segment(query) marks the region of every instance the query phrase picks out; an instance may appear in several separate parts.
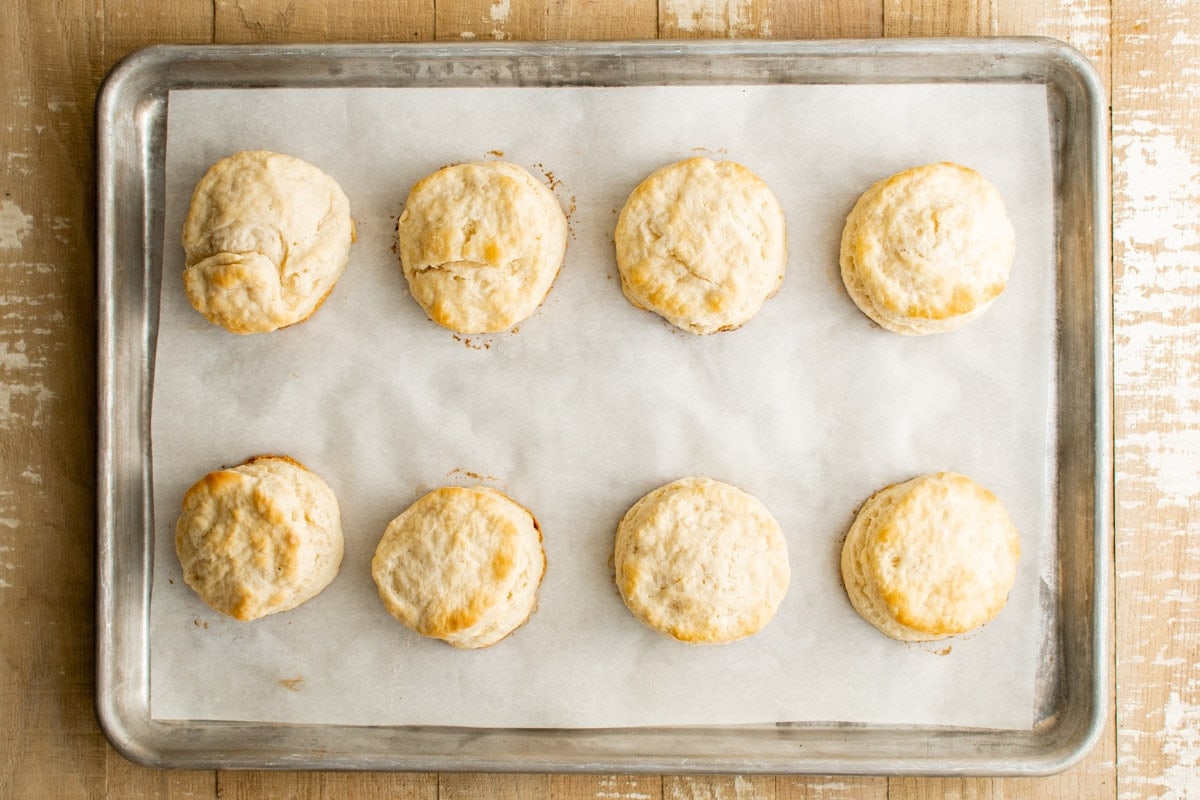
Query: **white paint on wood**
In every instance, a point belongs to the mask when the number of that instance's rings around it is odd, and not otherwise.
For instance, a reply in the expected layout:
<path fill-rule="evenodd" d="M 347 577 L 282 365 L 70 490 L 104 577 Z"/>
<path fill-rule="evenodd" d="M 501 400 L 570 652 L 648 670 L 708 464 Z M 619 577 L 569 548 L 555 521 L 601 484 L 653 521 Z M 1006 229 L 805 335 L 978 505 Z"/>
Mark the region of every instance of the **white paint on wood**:
<path fill-rule="evenodd" d="M 18 174 L 23 176 L 32 174 L 33 170 L 33 152 L 27 149 L 22 151 L 10 151 L 6 157 L 5 167 L 8 174 Z"/>
<path fill-rule="evenodd" d="M 597 800 L 650 800 L 651 795 L 644 792 L 637 791 L 639 783 L 637 778 L 615 775 L 610 776 L 597 776 L 597 790 L 594 796 Z"/>
<path fill-rule="evenodd" d="M 597 790 L 594 796 L 598 800 L 650 800 L 651 795 L 644 792 L 637 791 L 639 783 L 638 778 L 618 775 L 603 775 L 597 777 Z"/>
<path fill-rule="evenodd" d="M 493 23 L 502 24 L 507 22 L 510 12 L 510 0 L 493 0 L 489 9 L 489 15 L 490 19 Z"/>
<path fill-rule="evenodd" d="M 22 247 L 22 242 L 32 229 L 33 216 L 24 213 L 16 203 L 9 200 L 2 200 L 0 204 L 0 249 L 16 249 Z"/>
<path fill-rule="evenodd" d="M 1182 75 L 1200 61 L 1194 2 L 1170 0 L 1156 4 L 1153 19 L 1123 19 L 1114 47 L 1119 71 L 1113 85 L 1113 245 L 1116 265 L 1114 382 L 1122 416 L 1118 422 L 1117 462 L 1119 594 L 1123 595 L 1119 632 L 1117 733 L 1119 798 L 1165 800 L 1200 797 L 1200 630 L 1197 626 L 1200 587 L 1195 577 L 1200 561 L 1200 451 L 1200 292 L 1200 229 L 1196 210 L 1200 205 L 1200 147 L 1194 137 L 1196 86 Z"/>
<path fill-rule="evenodd" d="M 689 777 L 679 777 L 664 785 L 666 800 L 753 800 L 756 796 L 753 782 L 744 776 L 738 775 L 733 778 L 732 787 L 727 783 Z"/>
<path fill-rule="evenodd" d="M 1200 797 L 1200 705 L 1184 702 L 1177 692 L 1171 692 L 1164 710 L 1164 727 L 1165 741 L 1162 754 L 1172 761 L 1164 771 L 1161 784 L 1166 791 L 1159 796 L 1162 800 L 1177 800 Z"/>
<path fill-rule="evenodd" d="M 739 36 L 756 35 L 764 36 L 769 34 L 769 23 L 764 21 L 762 30 L 755 26 L 752 11 L 753 5 L 752 0 L 661 0 L 660 6 L 664 21 L 681 32 L 735 38 Z"/>
<path fill-rule="evenodd" d="M 1114 377 L 1119 395 L 1143 397 L 1145 401 L 1130 405 L 1124 445 L 1132 459 L 1128 466 L 1158 490 L 1158 508 L 1189 508 L 1200 496 L 1200 428 L 1193 423 L 1200 415 L 1200 365 L 1194 356 L 1200 341 L 1200 315 L 1195 313 L 1197 279 L 1200 274 L 1200 231 L 1196 224 L 1200 195 L 1200 165 L 1169 129 L 1138 118 L 1114 125 L 1113 150 L 1118 168 L 1114 176 L 1114 191 L 1125 198 L 1114 215 L 1114 244 L 1124 270 L 1117 298 L 1117 341 Z"/>
<path fill-rule="evenodd" d="M 1092 59 L 1103 56 L 1108 45 L 1110 30 L 1109 8 L 1107 4 L 1102 5 L 1092 0 L 1065 0 L 1060 10 L 1055 11 L 1053 22 L 1056 29 L 1061 28 L 1066 31 L 1066 41 Z"/>

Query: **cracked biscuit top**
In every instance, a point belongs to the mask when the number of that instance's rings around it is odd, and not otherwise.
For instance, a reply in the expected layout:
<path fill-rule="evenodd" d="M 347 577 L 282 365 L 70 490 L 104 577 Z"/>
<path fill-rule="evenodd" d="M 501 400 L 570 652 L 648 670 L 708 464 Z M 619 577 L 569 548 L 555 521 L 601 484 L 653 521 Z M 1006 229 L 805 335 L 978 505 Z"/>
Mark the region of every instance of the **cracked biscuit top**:
<path fill-rule="evenodd" d="M 841 274 L 849 296 L 865 315 L 887 330 L 904 335 L 923 335 L 953 330 L 982 315 L 1005 289 L 1015 254 L 1015 233 L 998 190 L 974 169 L 947 162 L 914 167 L 875 183 L 861 196 L 846 219 L 840 250 Z"/>
<path fill-rule="evenodd" d="M 195 187 L 181 236 L 185 254 L 184 286 L 190 303 L 210 321 L 238 334 L 268 332 L 306 320 L 330 293 L 347 262 L 355 234 L 348 200 L 338 184 L 321 170 L 295 157 L 263 151 L 243 151 L 216 162 Z"/>
<path fill-rule="evenodd" d="M 434 322 L 460 333 L 488 333 L 506 330 L 531 315 L 545 298 L 563 261 L 567 242 L 567 220 L 551 190 L 519 166 L 503 162 L 478 162 L 448 166 L 427 176 L 412 186 L 398 224 L 398 247 L 402 267 L 412 295 Z"/>
<path fill-rule="evenodd" d="M 779 203 L 765 183 L 751 171 L 732 161 L 716 161 L 697 157 L 671 164 L 652 173 L 632 192 L 620 214 L 615 233 L 617 259 L 623 292 L 634 306 L 653 311 L 679 328 L 702 335 L 737 328 L 751 319 L 782 284 L 786 263 L 785 221 Z"/>

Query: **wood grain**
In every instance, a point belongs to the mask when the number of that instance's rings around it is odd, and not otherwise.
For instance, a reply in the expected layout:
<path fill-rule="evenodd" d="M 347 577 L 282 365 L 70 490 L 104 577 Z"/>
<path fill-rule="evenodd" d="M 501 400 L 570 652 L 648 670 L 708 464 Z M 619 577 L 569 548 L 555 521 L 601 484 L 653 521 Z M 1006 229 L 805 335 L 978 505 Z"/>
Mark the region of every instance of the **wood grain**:
<path fill-rule="evenodd" d="M 437 5 L 436 22 L 437 38 L 444 40 L 610 40 L 655 38 L 657 32 L 656 2 L 644 0 L 579 0 L 567 3 L 530 3 L 517 0 L 441 0 Z"/>
<path fill-rule="evenodd" d="M 910 37 L 979 36 L 995 35 L 998 24 L 998 3 L 994 0 L 965 0 L 949 3 L 932 0 L 884 0 L 883 28 L 885 36 Z"/>
<path fill-rule="evenodd" d="M 888 796 L 888 780 L 884 778 L 863 778 L 839 776 L 805 777 L 801 778 L 783 777 L 777 778 L 777 800 L 886 800 Z"/>
<path fill-rule="evenodd" d="M 347 42 L 397 42 L 430 40 L 433 36 L 433 18 L 434 0 L 336 0 L 330 3 L 323 0 L 214 0 L 213 30 L 214 40 L 223 43 Z"/>
<path fill-rule="evenodd" d="M 213 34 L 213 0 L 178 0 L 169 4 L 148 3 L 143 0 L 106 0 L 103 4 L 103 61 L 105 70 L 109 69 L 119 60 L 140 48 L 156 44 L 196 44 L 211 43 Z"/>
<path fill-rule="evenodd" d="M 660 800 L 663 796 L 663 778 L 659 776 L 611 775 L 550 775 L 549 780 L 550 797 L 556 800 Z"/>
<path fill-rule="evenodd" d="M 94 91 L 101 74 L 101 31 L 91 3 L 84 0 L 6 3 L 0 33 L 3 98 L 0 114 L 0 389 L 0 797 L 84 798 L 103 782 L 105 747 L 93 715 L 93 611 L 94 519 L 93 434 L 94 329 L 92 244 L 95 230 L 91 199 L 94 185 L 91 140 Z"/>
<path fill-rule="evenodd" d="M 802 3 L 779 0 L 663 0 L 659 4 L 658 24 L 661 38 L 829 38 L 872 37 L 882 35 L 883 30 L 880 0 L 845 0 L 835 3 Z"/>
<path fill-rule="evenodd" d="M 1167 799 L 1200 797 L 1200 378 L 1200 232 L 1197 211 L 1200 206 L 1200 81 L 1200 11 L 1194 3 L 1130 1 L 1113 6 L 1113 177 L 1116 437 L 1118 704 L 1118 796 Z"/>

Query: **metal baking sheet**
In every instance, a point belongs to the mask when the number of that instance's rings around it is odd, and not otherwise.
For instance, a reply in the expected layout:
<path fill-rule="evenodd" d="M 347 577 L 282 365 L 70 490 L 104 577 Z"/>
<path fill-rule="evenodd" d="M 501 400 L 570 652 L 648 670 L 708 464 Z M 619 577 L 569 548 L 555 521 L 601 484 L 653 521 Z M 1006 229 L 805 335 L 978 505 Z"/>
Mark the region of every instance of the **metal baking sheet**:
<path fill-rule="evenodd" d="M 113 743 L 138 761 L 173 766 L 452 769 L 946 773 L 1040 773 L 1062 768 L 1087 750 L 1103 724 L 1111 484 L 1105 125 L 1103 95 L 1093 71 L 1078 53 L 1047 39 L 954 41 L 458 46 L 433 45 L 266 48 L 156 48 L 137 54 L 110 75 L 99 104 L 100 372 L 99 715 Z M 208 87 L 604 86 L 811 83 L 982 82 L 1044 84 L 1049 98 L 1056 185 L 1057 303 L 1056 510 L 1050 568 L 1043 571 L 1043 604 L 1048 634 L 1038 675 L 1039 720 L 1028 732 L 812 723 L 737 727 L 540 730 L 293 725 L 152 719 L 149 712 L 148 618 L 152 546 L 149 417 L 162 243 L 166 98 L 170 89 Z"/>

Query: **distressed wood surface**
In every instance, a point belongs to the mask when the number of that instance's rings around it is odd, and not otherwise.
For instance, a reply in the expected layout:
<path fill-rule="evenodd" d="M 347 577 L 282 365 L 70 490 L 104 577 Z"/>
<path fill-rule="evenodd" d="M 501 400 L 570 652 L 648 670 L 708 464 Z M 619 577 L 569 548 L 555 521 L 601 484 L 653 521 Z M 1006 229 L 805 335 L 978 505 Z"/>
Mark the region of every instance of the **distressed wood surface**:
<path fill-rule="evenodd" d="M 1113 145 L 1116 440 L 1118 683 L 1118 779 L 1120 796 L 1170 799 L 1200 796 L 1200 227 L 1200 10 L 1195 3 L 1136 1 L 1118 3 L 1113 9 Z"/>
<path fill-rule="evenodd" d="M 10 0 L 0 11 L 0 64 L 4 72 L 0 127 L 0 632 L 0 798 L 540 798 L 601 800 L 799 798 L 1200 798 L 1200 437 L 1200 82 L 1200 9 L 1187 0 L 847 0 L 811 4 L 776 0 L 337 0 Z M 116 59 L 154 42 L 413 41 L 417 40 L 933 36 L 1039 34 L 1063 38 L 1089 55 L 1112 90 L 1117 508 L 1116 697 L 1101 745 L 1078 767 L 1048 779 L 946 779 L 304 773 L 152 771 L 128 763 L 105 744 L 93 717 L 94 341 L 92 108 L 99 80 Z"/>

